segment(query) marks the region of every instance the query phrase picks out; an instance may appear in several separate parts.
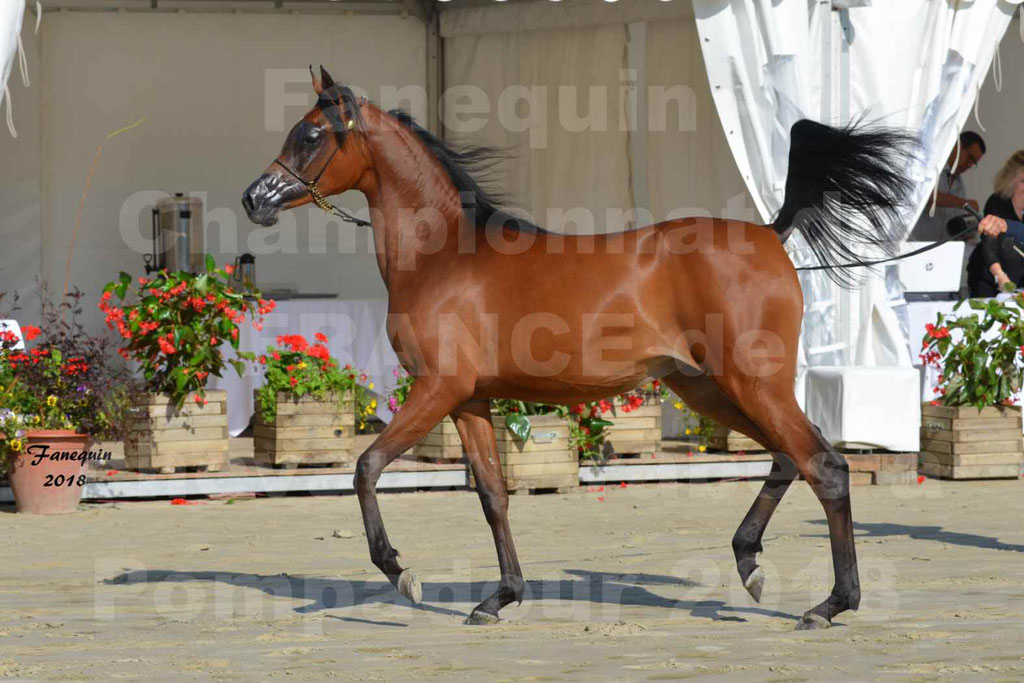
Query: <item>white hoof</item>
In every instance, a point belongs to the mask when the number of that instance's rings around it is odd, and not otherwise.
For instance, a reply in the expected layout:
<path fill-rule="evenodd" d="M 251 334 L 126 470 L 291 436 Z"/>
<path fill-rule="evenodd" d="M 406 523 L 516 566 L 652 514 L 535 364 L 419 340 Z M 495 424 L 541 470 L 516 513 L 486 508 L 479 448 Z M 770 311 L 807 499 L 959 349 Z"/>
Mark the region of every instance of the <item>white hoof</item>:
<path fill-rule="evenodd" d="M 745 588 L 755 602 L 760 603 L 762 591 L 765 580 L 765 575 L 761 567 L 757 566 L 754 570 L 748 577 L 744 584 Z"/>
<path fill-rule="evenodd" d="M 414 604 L 419 604 L 422 600 L 422 587 L 418 578 L 414 570 L 405 568 L 399 576 L 397 588 L 400 594 L 405 597 Z"/>
<path fill-rule="evenodd" d="M 831 627 L 831 622 L 823 617 L 817 614 L 810 612 L 806 612 L 800 622 L 797 623 L 795 630 L 816 630 L 827 629 Z"/>

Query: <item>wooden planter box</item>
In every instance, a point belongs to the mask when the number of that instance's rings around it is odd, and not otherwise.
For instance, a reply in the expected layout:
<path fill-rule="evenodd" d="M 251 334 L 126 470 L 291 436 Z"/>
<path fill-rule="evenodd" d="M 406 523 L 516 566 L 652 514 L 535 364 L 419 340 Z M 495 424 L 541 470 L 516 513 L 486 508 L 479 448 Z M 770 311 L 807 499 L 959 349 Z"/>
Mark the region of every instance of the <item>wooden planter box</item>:
<path fill-rule="evenodd" d="M 201 407 L 189 401 L 176 410 L 166 394 L 142 394 L 134 398 L 134 416 L 131 420 L 128 434 L 124 441 L 126 468 L 130 470 L 156 469 L 163 473 L 173 473 L 177 467 L 205 467 L 207 471 L 218 471 L 228 462 L 228 432 L 226 392 L 222 390 L 206 391 L 207 404 Z"/>
<path fill-rule="evenodd" d="M 623 406 L 616 404 L 611 415 L 604 417 L 614 424 L 604 429 L 604 444 L 603 451 L 606 456 L 629 456 L 636 455 L 649 456 L 661 450 L 662 444 L 662 408 L 660 399 L 655 398 L 647 401 L 641 406 L 629 412 L 623 411 Z"/>
<path fill-rule="evenodd" d="M 515 438 L 506 427 L 504 418 L 499 416 L 493 417 L 499 459 L 507 490 L 511 493 L 530 491 L 541 489 L 554 489 L 561 493 L 579 487 L 579 464 L 577 452 L 571 447 L 569 439 L 569 426 L 565 418 L 546 415 L 529 417 L 532 429 L 530 438 L 524 443 Z M 470 477 L 470 484 L 475 487 L 475 481 Z"/>
<path fill-rule="evenodd" d="M 280 467 L 291 467 L 310 464 L 329 464 L 337 466 L 350 463 L 354 460 L 355 422 L 355 408 L 353 395 L 347 394 L 339 404 L 336 396 L 329 396 L 322 400 L 309 396 L 298 398 L 279 392 L 277 399 L 277 414 L 272 423 L 264 422 L 257 411 L 254 417 L 254 453 L 257 463 Z"/>
<path fill-rule="evenodd" d="M 950 407 L 924 405 L 922 409 L 921 448 L 919 463 L 920 472 L 929 476 L 954 479 L 1018 478 L 1023 460 L 1021 412 L 1020 407 L 985 407 L 981 411 L 971 406 Z"/>
<path fill-rule="evenodd" d="M 765 448 L 761 444 L 741 433 L 722 425 L 716 425 L 714 431 L 708 438 L 708 445 L 709 449 L 734 453 L 738 452 L 755 453 L 764 452 Z"/>
<path fill-rule="evenodd" d="M 433 462 L 446 463 L 454 463 L 463 460 L 463 446 L 453 420 L 447 416 L 436 425 L 423 439 L 412 448 L 412 453 L 415 457 Z"/>

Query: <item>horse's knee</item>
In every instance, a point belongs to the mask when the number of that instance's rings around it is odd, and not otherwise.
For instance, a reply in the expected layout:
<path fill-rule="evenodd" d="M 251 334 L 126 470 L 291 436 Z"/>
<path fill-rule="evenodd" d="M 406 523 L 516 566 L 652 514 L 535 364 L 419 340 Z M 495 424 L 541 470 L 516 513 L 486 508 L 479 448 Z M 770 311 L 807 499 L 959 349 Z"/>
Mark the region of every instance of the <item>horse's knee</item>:
<path fill-rule="evenodd" d="M 358 459 L 355 468 L 354 482 L 357 492 L 369 492 L 373 491 L 381 473 L 381 468 L 375 463 L 371 453 L 363 453 Z"/>

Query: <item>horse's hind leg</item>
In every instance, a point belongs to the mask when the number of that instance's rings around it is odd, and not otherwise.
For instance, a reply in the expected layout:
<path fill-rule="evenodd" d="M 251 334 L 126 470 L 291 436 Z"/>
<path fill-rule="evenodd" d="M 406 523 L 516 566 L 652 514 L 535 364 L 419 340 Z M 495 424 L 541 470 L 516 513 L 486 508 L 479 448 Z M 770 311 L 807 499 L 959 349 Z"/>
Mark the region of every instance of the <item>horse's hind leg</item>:
<path fill-rule="evenodd" d="M 475 607 L 465 623 L 471 624 L 497 623 L 499 611 L 509 603 L 522 601 L 524 584 L 511 533 L 508 518 L 508 495 L 499 462 L 488 400 L 475 400 L 463 404 L 452 414 L 475 478 L 477 490 L 486 519 L 491 528 L 497 552 L 501 576 L 498 589 Z"/>
<path fill-rule="evenodd" d="M 385 467 L 425 436 L 459 401 L 455 399 L 447 400 L 442 387 L 425 377 L 414 384 L 403 407 L 374 442 L 357 460 L 355 486 L 362 513 L 366 535 L 372 562 L 383 572 L 400 593 L 415 604 L 422 599 L 422 590 L 416 574 L 410 569 L 403 570 L 398 561 L 399 553 L 392 547 L 385 530 L 377 499 L 376 484 Z"/>
<path fill-rule="evenodd" d="M 835 616 L 844 611 L 859 608 L 860 591 L 855 550 L 849 484 L 849 469 L 845 460 L 822 436 L 819 430 L 811 424 L 797 404 L 790 379 L 781 376 L 754 381 L 734 375 L 730 378 L 718 376 L 715 380 L 749 418 L 759 426 L 775 448 L 788 455 L 811 487 L 824 509 L 829 528 L 835 578 L 833 590 L 827 599 L 804 614 L 797 628 L 804 629 L 828 627 Z M 775 504 L 766 501 L 763 509 L 769 513 Z"/>
<path fill-rule="evenodd" d="M 795 478 L 797 471 L 792 462 L 784 455 L 776 453 L 773 457 L 772 471 L 757 497 L 735 533 L 732 543 L 737 569 L 745 588 L 755 601 L 760 601 L 765 577 L 756 560 L 757 554 L 763 551 L 762 538 L 769 521 L 782 498 Z M 663 378 L 663 382 L 680 396 L 689 408 L 730 428 L 745 434 L 771 451 L 772 447 L 770 440 L 707 375 L 690 376 L 676 373 Z"/>

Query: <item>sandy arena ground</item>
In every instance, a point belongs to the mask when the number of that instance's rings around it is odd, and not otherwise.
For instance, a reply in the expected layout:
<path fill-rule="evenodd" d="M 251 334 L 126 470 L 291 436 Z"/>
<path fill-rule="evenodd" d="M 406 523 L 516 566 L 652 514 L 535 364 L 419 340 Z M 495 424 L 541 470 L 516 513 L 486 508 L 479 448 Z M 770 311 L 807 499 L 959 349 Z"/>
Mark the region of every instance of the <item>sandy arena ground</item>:
<path fill-rule="evenodd" d="M 846 675 L 856 679 L 927 680 L 977 675 L 990 680 L 1021 680 L 1024 668 L 1024 481 L 958 483 L 929 481 L 917 487 L 857 487 L 854 498 L 863 598 L 860 612 L 843 614 L 828 632 L 793 632 L 799 614 L 825 597 L 831 585 L 827 535 L 820 507 L 804 483 L 794 486 L 768 530 L 762 562 L 768 576 L 763 603 L 757 606 L 745 594 L 734 571 L 729 539 L 759 486 L 753 483 L 634 486 L 562 495 L 517 496 L 512 499 L 512 522 L 531 596 L 519 607 L 506 608 L 497 627 L 464 627 L 462 619 L 497 577 L 494 549 L 475 494 L 468 492 L 384 494 L 381 502 L 391 539 L 424 582 L 425 603 L 415 608 L 397 596 L 370 565 L 354 496 L 276 498 L 171 506 L 168 501 L 83 506 L 79 514 L 57 518 L 0 513 L 5 568 L 0 575 L 0 676 L 42 680 L 258 680 L 267 678 L 373 680 L 608 680 L 713 677 L 717 679 L 820 680 Z"/>

